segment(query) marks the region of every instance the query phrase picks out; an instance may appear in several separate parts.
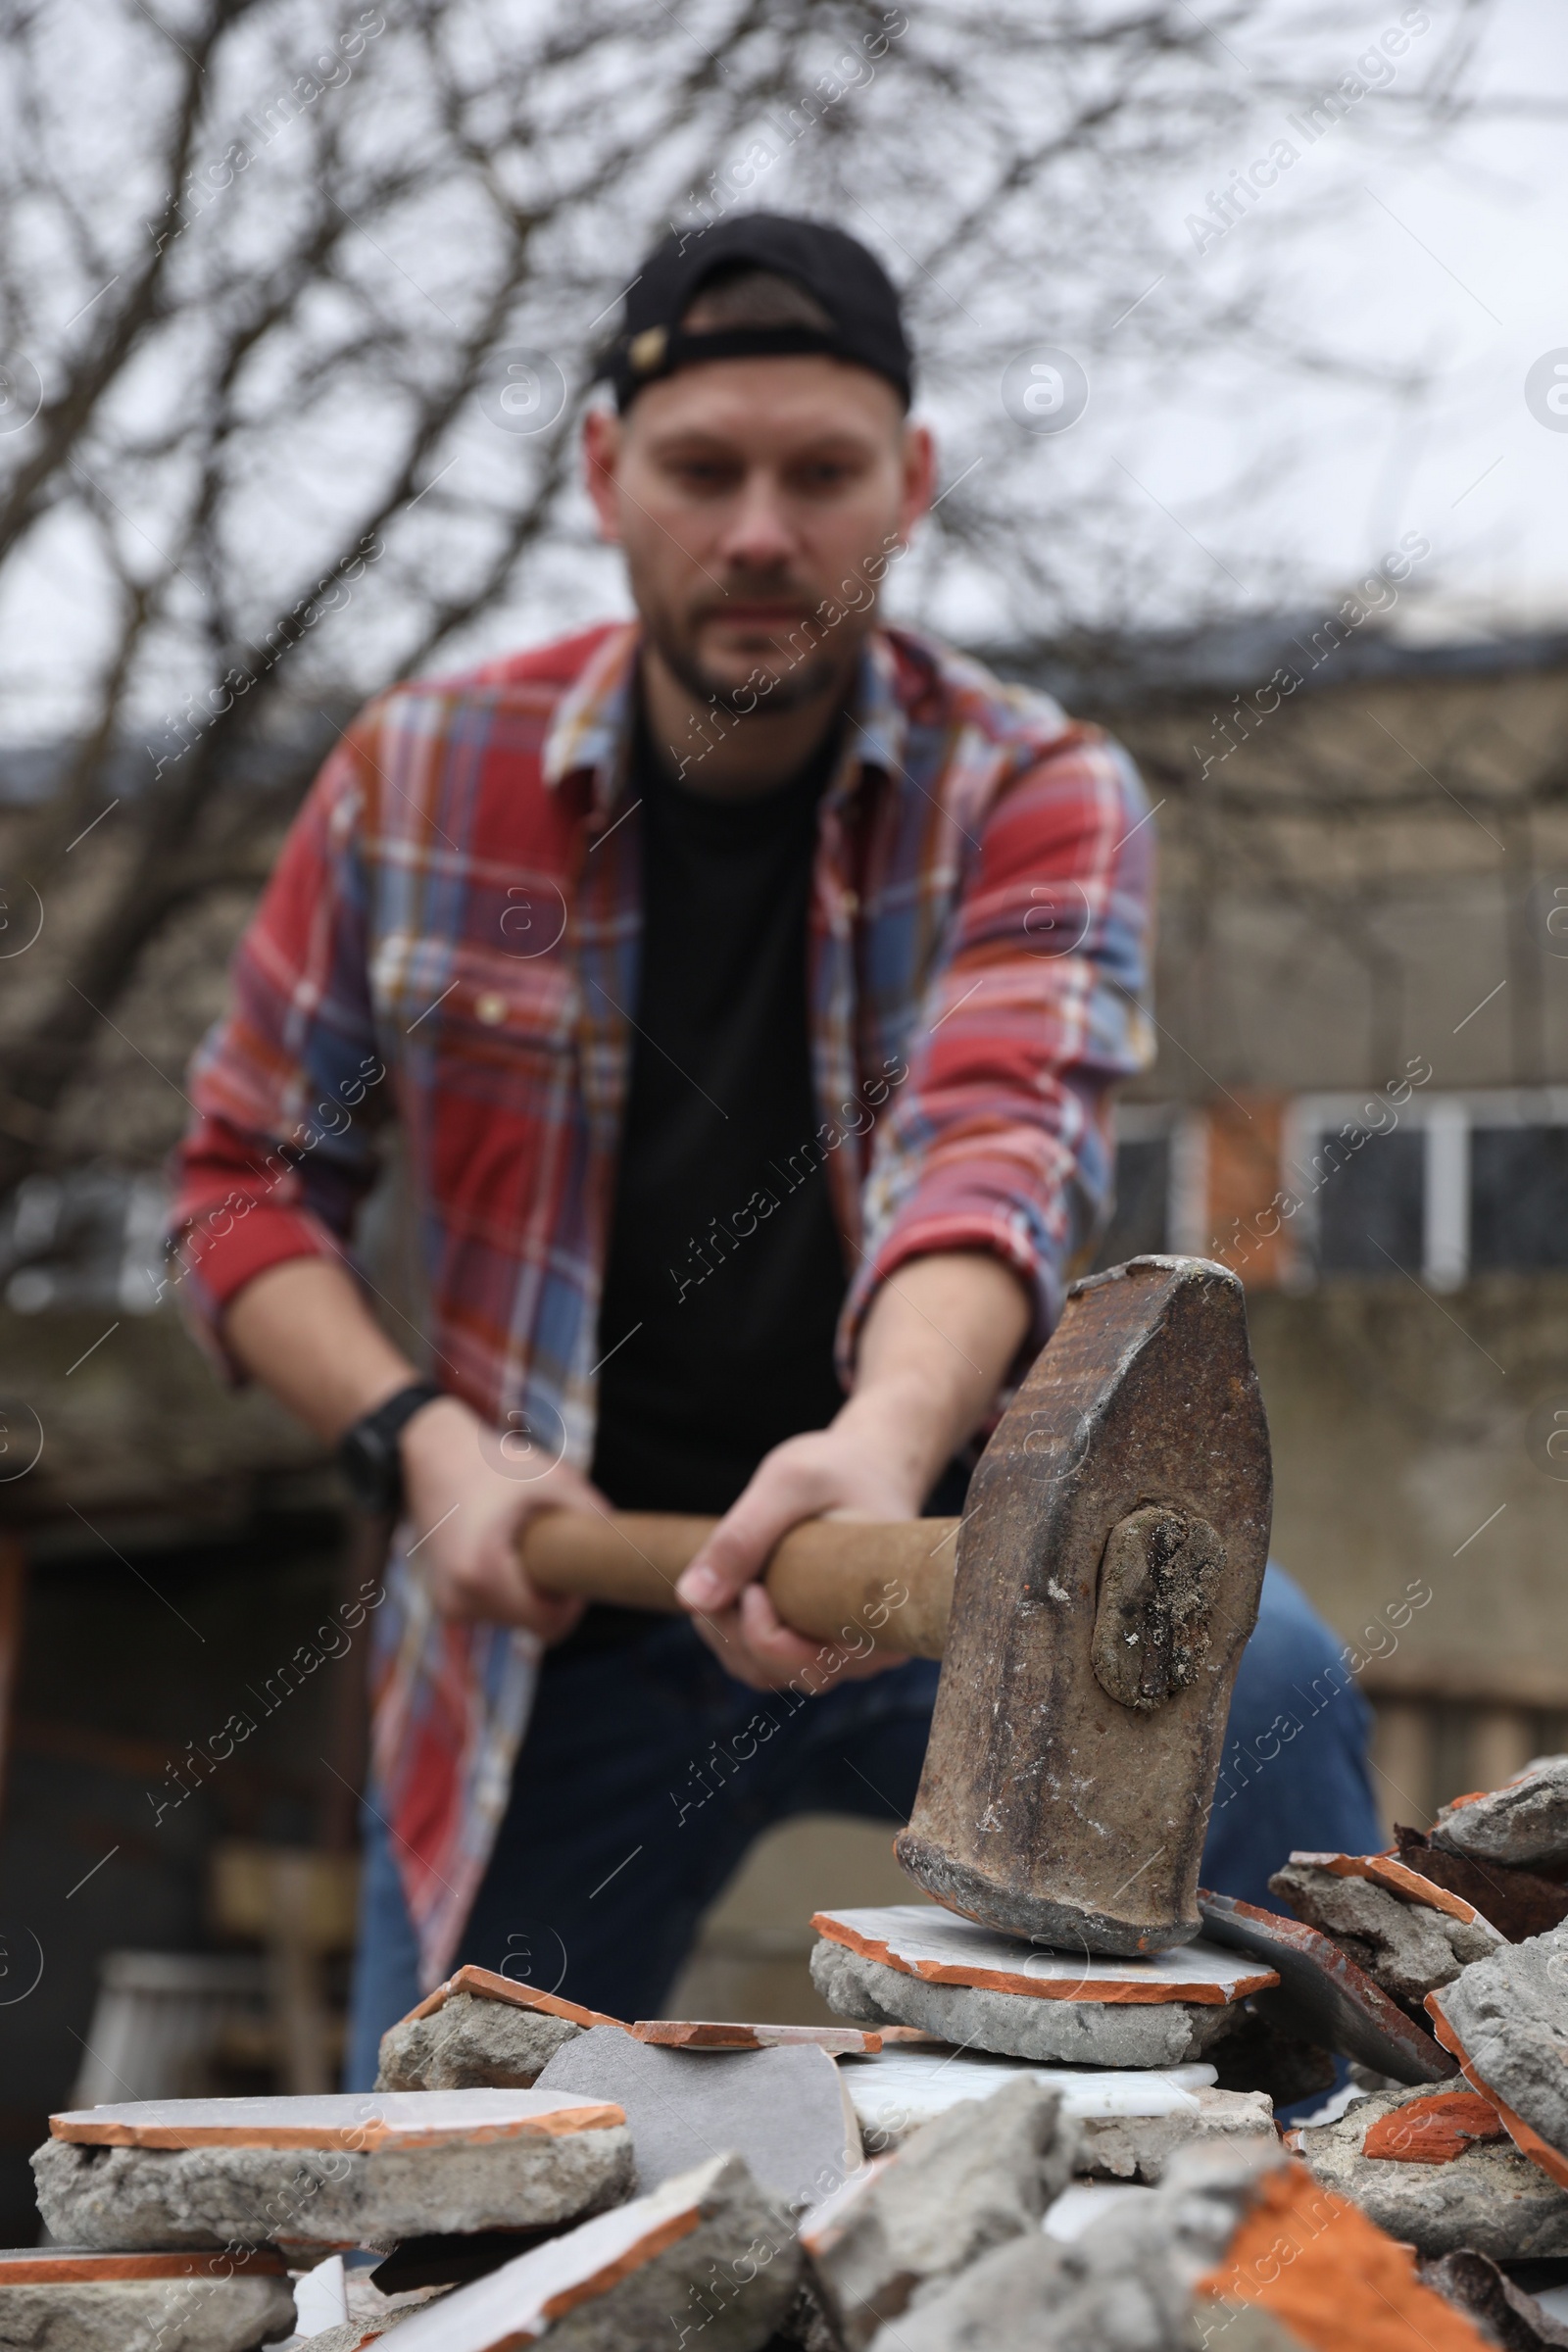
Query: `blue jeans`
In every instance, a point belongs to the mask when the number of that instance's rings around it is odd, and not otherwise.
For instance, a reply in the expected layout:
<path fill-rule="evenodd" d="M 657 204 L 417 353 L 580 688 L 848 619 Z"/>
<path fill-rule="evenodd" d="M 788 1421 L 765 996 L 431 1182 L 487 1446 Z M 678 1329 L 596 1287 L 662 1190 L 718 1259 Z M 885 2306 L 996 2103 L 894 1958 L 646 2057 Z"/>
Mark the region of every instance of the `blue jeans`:
<path fill-rule="evenodd" d="M 547 1664 L 494 1851 L 458 1956 L 625 2019 L 658 2016 L 705 1912 L 761 1831 L 790 1816 L 822 1811 L 902 1824 L 913 1806 L 938 1671 L 922 1660 L 801 1703 L 754 1692 L 729 1679 L 683 1618 L 622 1647 Z M 1233 1696 L 1221 1780 L 1202 1859 L 1205 1885 L 1267 1906 L 1267 1880 L 1294 1848 L 1370 1852 L 1383 1843 L 1365 1763 L 1371 1710 L 1341 1665 L 1342 1646 L 1286 1574 L 1271 1565 Z M 419 1999 L 415 1942 L 384 1822 L 368 1805 L 364 1880 L 345 2086 L 364 2090 L 374 2081 L 379 2035 Z M 746 1729 L 764 1707 L 777 1728 L 762 1739 Z"/>

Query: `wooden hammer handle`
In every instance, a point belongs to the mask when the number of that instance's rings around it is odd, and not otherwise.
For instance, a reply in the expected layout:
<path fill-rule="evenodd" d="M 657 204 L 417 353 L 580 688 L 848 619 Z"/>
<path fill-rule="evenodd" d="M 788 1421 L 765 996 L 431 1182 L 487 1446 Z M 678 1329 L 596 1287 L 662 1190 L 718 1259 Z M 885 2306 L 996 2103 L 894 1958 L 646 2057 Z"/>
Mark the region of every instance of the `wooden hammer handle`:
<path fill-rule="evenodd" d="M 778 1544 L 765 1574 L 766 1588 L 782 1620 L 807 1637 L 859 1648 L 865 1643 L 912 1656 L 941 1657 L 952 1595 L 957 1520 L 932 1518 L 892 1524 L 819 1518 L 798 1526 Z M 543 1590 L 641 1609 L 679 1611 L 673 1586 L 717 1522 L 710 1518 L 669 1514 L 551 1510 L 534 1516 L 519 1538 L 518 1554 L 526 1573 Z"/>

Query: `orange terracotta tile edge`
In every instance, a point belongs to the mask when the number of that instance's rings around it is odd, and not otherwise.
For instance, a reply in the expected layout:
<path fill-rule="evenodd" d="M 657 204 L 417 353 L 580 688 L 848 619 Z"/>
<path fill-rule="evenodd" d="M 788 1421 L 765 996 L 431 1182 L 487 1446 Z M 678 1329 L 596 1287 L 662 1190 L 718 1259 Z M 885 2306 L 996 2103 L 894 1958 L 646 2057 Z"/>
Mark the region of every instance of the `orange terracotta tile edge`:
<path fill-rule="evenodd" d="M 1433 2019 L 1436 2036 L 1458 2062 L 1461 2072 L 1475 2090 L 1493 2105 L 1518 2148 L 1559 2186 L 1568 2189 L 1568 2158 L 1551 2146 L 1500 2099 L 1496 2091 L 1484 2080 L 1465 2051 L 1457 2034 L 1441 2007 L 1437 1991 L 1428 1994 L 1424 2004 Z"/>
<path fill-rule="evenodd" d="M 794 2034 L 787 2028 L 769 2029 L 740 2022 L 642 2020 L 628 2028 L 634 2037 L 653 2046 L 699 2049 L 753 2050 L 774 2047 L 828 2047 L 832 2042 L 846 2045 L 834 2054 L 870 2055 L 880 2052 L 884 2030 L 858 2029 L 847 2024 L 841 2028 L 801 2028 Z M 777 2032 L 779 2039 L 770 2038 L 770 2032 Z"/>
<path fill-rule="evenodd" d="M 1231 1987 L 1199 1982 L 1163 1985 L 1099 1983 L 1084 1990 L 1085 1979 L 1077 1985 L 1048 1981 L 1006 1971 L 929 1961 L 909 1962 L 899 1957 L 889 1945 L 818 1913 L 809 1922 L 820 1935 L 902 1973 L 934 1984 L 1015 1993 L 1034 1998 L 1077 2000 L 1114 2006 L 1182 2003 L 1197 2005 L 1230 2005 L 1280 1984 L 1278 1972 L 1264 1968 L 1237 1980 Z"/>
<path fill-rule="evenodd" d="M 1361 2153 L 1366 2159 L 1439 2166 L 1455 2161 L 1473 2145 L 1504 2139 L 1507 2132 L 1491 2098 L 1473 2089 L 1441 2091 L 1388 2111 L 1374 2122 L 1362 2141 Z"/>
<path fill-rule="evenodd" d="M 1468 1925 L 1483 1916 L 1467 1900 L 1439 1886 L 1392 1855 L 1378 1854 L 1362 1857 L 1335 1855 L 1312 1856 L 1314 1862 L 1340 1877 L 1362 1877 Z"/>
<path fill-rule="evenodd" d="M 359 2124 L 308 2127 L 259 2125 L 254 2127 L 68 2122 L 64 2117 L 50 2117 L 51 2135 L 74 2144 L 140 2147 L 152 2150 L 184 2150 L 222 2146 L 313 2150 L 340 2150 L 363 2153 L 496 2143 L 534 2136 L 553 2137 L 625 2125 L 624 2110 L 607 2101 L 498 2123 L 477 2123 L 470 2128 L 399 2126 L 374 2118 Z"/>
<path fill-rule="evenodd" d="M 701 2207 L 694 2204 L 645 2232 L 634 2244 L 607 2263 L 592 2278 L 561 2290 L 541 2306 L 541 2317 L 549 2324 L 584 2302 L 599 2297 L 669 2247 L 695 2231 L 702 2221 Z"/>
<path fill-rule="evenodd" d="M 408 2013 L 401 2023 L 412 2023 L 438 2012 L 454 1994 L 465 1993 L 565 2019 L 586 2028 L 598 2026 L 617 2026 L 625 2030 L 624 2021 L 518 1984 L 497 1973 L 470 1964 L 464 1966 Z"/>
<path fill-rule="evenodd" d="M 187 2278 L 220 2281 L 232 2276 L 287 2276 L 287 2266 L 282 2256 L 270 2247 L 237 2252 L 206 2251 L 132 2253 L 50 2253 L 46 2248 L 17 2261 L 0 2264 L 0 2290 L 12 2285 L 81 2282 L 119 2283 Z"/>
<path fill-rule="evenodd" d="M 1416 2277 L 1412 2252 L 1378 2230 L 1355 2206 L 1320 2186 L 1303 2165 L 1294 2162 L 1265 2177 L 1255 2202 L 1232 2237 L 1225 2263 L 1200 2279 L 1197 2292 L 1213 2300 L 1260 2307 L 1311 2352 L 1381 2352 L 1402 2341 L 1435 2352 L 1487 2352 L 1488 2339 Z"/>

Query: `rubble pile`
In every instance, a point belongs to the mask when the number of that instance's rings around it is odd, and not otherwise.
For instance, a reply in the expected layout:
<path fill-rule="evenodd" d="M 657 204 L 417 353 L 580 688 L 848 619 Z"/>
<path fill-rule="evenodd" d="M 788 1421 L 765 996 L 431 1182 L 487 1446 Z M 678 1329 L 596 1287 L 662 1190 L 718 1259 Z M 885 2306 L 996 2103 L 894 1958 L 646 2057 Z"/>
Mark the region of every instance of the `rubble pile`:
<path fill-rule="evenodd" d="M 1388 1855 L 1295 1854 L 1270 1883 L 1280 1912 L 1204 1894 L 1200 1938 L 1147 1958 L 1060 1953 L 923 1904 L 817 1914 L 813 1977 L 842 2023 L 815 2028 L 612 2018 L 468 1968 L 384 2036 L 377 2088 L 366 2096 L 147 2102 L 59 2115 L 32 2162 L 50 2244 L 0 2257 L 0 2349 L 32 2352 L 248 2352 L 285 2340 L 350 2352 L 396 2333 L 398 2352 L 493 2352 L 547 2340 L 552 2352 L 1523 2352 L 1568 2344 L 1568 1758 L 1544 1758 L 1500 1789 L 1461 1799 Z M 339 2250 L 362 2250 L 344 2325 L 296 2340 L 295 2275 Z M 1281 2140 L 1275 2106 L 1327 2088 L 1336 2059 L 1355 2061 L 1357 2080 Z"/>

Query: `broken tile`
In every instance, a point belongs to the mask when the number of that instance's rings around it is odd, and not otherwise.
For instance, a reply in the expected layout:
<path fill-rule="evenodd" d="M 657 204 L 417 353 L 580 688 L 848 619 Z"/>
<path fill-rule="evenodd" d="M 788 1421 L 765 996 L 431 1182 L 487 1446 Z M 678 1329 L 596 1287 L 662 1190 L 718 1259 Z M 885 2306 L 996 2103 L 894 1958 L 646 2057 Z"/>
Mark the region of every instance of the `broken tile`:
<path fill-rule="evenodd" d="M 1568 2325 L 1553 2317 L 1540 2300 L 1523 2290 L 1494 2262 L 1471 2250 L 1418 2263 L 1418 2273 L 1424 2282 L 1481 2327 L 1503 2352 L 1568 2352 Z"/>
<path fill-rule="evenodd" d="M 1536 1869 L 1568 1863 L 1568 1756 L 1556 1755 L 1533 1760 L 1524 1771 L 1498 1788 L 1460 1796 L 1442 1809 L 1430 1833 L 1432 1844 L 1481 1863 L 1498 1863 Z"/>
<path fill-rule="evenodd" d="M 1497 2261 L 1568 2257 L 1568 2195 L 1506 2140 L 1476 2142 L 1451 2161 L 1437 2165 L 1366 2156 L 1364 2143 L 1386 2119 L 1431 2094 L 1418 2088 L 1357 2100 L 1339 2120 L 1320 2126 L 1299 2128 L 1290 2136 L 1316 2179 L 1328 2188 L 1351 2199 L 1379 2228 L 1432 2257 L 1470 2247 Z"/>
<path fill-rule="evenodd" d="M 1368 2132 L 1361 2148 L 1365 2158 L 1415 2163 L 1442 2164 L 1453 2161 L 1477 2143 L 1505 2139 L 1508 2135 L 1494 2106 L 1477 2093 L 1468 2090 L 1438 2092 L 1411 2100 L 1379 2119 Z"/>
<path fill-rule="evenodd" d="M 922 1981 L 1012 1993 L 1035 1999 L 1139 2006 L 1170 2002 L 1223 2006 L 1268 1984 L 1272 1972 L 1249 1967 L 1232 1953 L 1196 1940 L 1154 1956 L 1114 1957 L 1046 1948 L 923 1904 L 817 1912 L 810 1923 L 820 1936 Z"/>
<path fill-rule="evenodd" d="M 284 2263 L 275 2253 L 104 2253 L 56 2246 L 0 2253 L 0 2345 L 35 2352 L 133 2352 L 156 2345 L 164 2352 L 242 2352 L 290 2332 L 295 2321 L 294 2297 Z"/>
<path fill-rule="evenodd" d="M 1459 1924 L 1480 1926 L 1488 1943 L 1507 1940 L 1476 1904 L 1424 1875 L 1417 1865 L 1390 1852 L 1356 1856 L 1326 1852 L 1293 1851 L 1289 1863 L 1327 1871 L 1336 1876 L 1366 1879 L 1410 1903 L 1441 1912 Z"/>
<path fill-rule="evenodd" d="M 1037 2060 L 1113 2067 L 1166 2067 L 1197 2058 L 1225 2029 L 1225 2011 L 1252 1989 L 1273 1984 L 1275 1976 L 1199 1942 L 1152 1958 L 1110 1959 L 1047 1952 L 930 1907 L 910 1905 L 815 1915 L 819 1936 L 810 1961 L 813 1982 L 835 2011 L 880 2026 L 900 2023 L 923 2029 L 955 2044 Z"/>
<path fill-rule="evenodd" d="M 1187 2155 L 1173 2170 L 1172 2180 L 1158 2191 L 1123 2193 L 1071 2237 L 1049 2230 L 1011 2240 L 971 2264 L 946 2288 L 924 2295 L 873 2339 L 873 2352 L 992 2352 L 995 2347 L 1029 2347 L 1031 2352 L 1151 2352 L 1201 2340 L 1188 2333 L 1194 2294 L 1200 2276 L 1222 2257 L 1262 2173 L 1279 2161 L 1274 2147 L 1219 2159 Z"/>
<path fill-rule="evenodd" d="M 882 2034 L 849 2026 L 832 2027 L 785 2024 L 657 2020 L 636 2022 L 630 2029 L 635 2037 L 652 2045 L 695 2049 L 752 2049 L 802 2044 L 821 2048 L 833 2056 L 873 2052 L 881 2048 Z"/>
<path fill-rule="evenodd" d="M 1285 2329 L 1285 2340 L 1326 2352 L 1390 2352 L 1395 2345 L 1421 2346 L 1424 2352 L 1486 2352 L 1488 2337 L 1420 2280 L 1409 2247 L 1382 2231 L 1353 2204 L 1328 2191 L 1298 2164 L 1285 2163 L 1264 2174 L 1221 2259 L 1199 2282 L 1200 2341 L 1226 2326 L 1229 2312 L 1257 2314 Z"/>
<path fill-rule="evenodd" d="M 1568 2188 L 1568 1926 L 1519 1944 L 1507 1946 L 1466 1968 L 1454 1983 L 1430 1995 L 1427 2005 L 1440 2040 L 1457 2059 L 1469 2082 L 1495 2105 L 1515 2141 L 1561 2188 Z"/>
<path fill-rule="evenodd" d="M 1078 2128 L 1077 2172 L 1144 2182 L 1158 2180 L 1177 2148 L 1203 2140 L 1273 2136 L 1272 2106 L 1265 2094 L 1222 2092 L 1213 2086 L 1213 2066 L 1191 2064 L 1157 2072 L 1034 2068 L 1024 2061 L 977 2053 L 948 2054 L 907 2051 L 840 2062 L 869 2154 L 881 2155 L 962 2100 L 989 2099 L 1017 2080 L 1029 2080 L 1059 2095 L 1063 2117 Z"/>
<path fill-rule="evenodd" d="M 1269 1879 L 1269 1888 L 1300 1921 L 1326 1935 L 1393 1998 L 1408 2009 L 1419 2009 L 1427 1992 L 1457 1978 L 1461 1967 L 1499 1946 L 1497 1932 L 1473 1917 L 1464 1920 L 1427 1903 L 1415 1901 L 1366 1875 L 1338 1872 L 1294 1855 L 1290 1863 Z"/>
<path fill-rule="evenodd" d="M 1206 1936 L 1272 1965 L 1278 1971 L 1279 1990 L 1257 1996 L 1258 2010 L 1307 2040 L 1344 2053 L 1393 2080 L 1411 2083 L 1443 2081 L 1456 2071 L 1453 2060 L 1334 1940 L 1306 1924 L 1229 1897 L 1200 1890 Z"/>
<path fill-rule="evenodd" d="M 897 2154 L 878 2160 L 810 2213 L 801 2226 L 801 2239 L 824 2304 L 849 2352 L 862 2352 L 881 2324 L 904 2313 L 917 2288 L 956 2274 L 1004 2239 L 1038 2230 L 1047 2206 L 1066 2183 L 1073 2168 L 1075 2133 L 1062 2124 L 1059 2095 L 1029 2076 L 1016 2076 L 990 2096 L 960 2102 L 911 2134 Z"/>
<path fill-rule="evenodd" d="M 738 2150 L 764 2190 L 792 2207 L 815 2204 L 862 2161 L 858 2130 L 834 2061 L 822 2048 L 807 2045 L 729 2051 L 699 2051 L 654 2046 L 617 2028 L 595 2028 L 560 2051 L 546 2069 L 536 2089 L 612 2100 L 625 2112 L 635 2148 L 638 2186 L 646 2191 L 722 2150 Z"/>
<path fill-rule="evenodd" d="M 460 1970 L 382 2035 L 376 2089 L 399 2090 L 531 2086 L 554 2052 L 590 2026 L 621 2022 L 470 1965 Z"/>
<path fill-rule="evenodd" d="M 631 2187 L 631 2136 L 615 2104 L 545 2091 L 472 2090 L 241 2100 L 165 2101 L 104 2106 L 51 2118 L 51 2136 L 32 2158 L 41 2211 L 53 2236 L 67 2242 L 106 2248 L 277 2244 L 326 2248 L 389 2244 L 406 2235 L 519 2228 L 574 2218 L 619 2200 Z"/>
<path fill-rule="evenodd" d="M 790 2224 L 760 2188 L 740 2156 L 727 2152 L 669 2180 L 643 2197 L 591 2220 L 401 2321 L 397 2352 L 506 2352 L 546 2338 L 553 2352 L 625 2352 L 697 2338 L 713 2352 L 758 2352 L 795 2297 L 800 2254 Z"/>
<path fill-rule="evenodd" d="M 1568 1886 L 1519 1867 L 1492 1862 L 1482 1863 L 1431 1843 L 1423 1832 L 1399 1826 L 1395 1829 L 1401 1861 L 1444 1889 L 1470 1901 L 1508 1941 L 1521 1941 L 1561 1924 L 1568 1916 Z"/>

